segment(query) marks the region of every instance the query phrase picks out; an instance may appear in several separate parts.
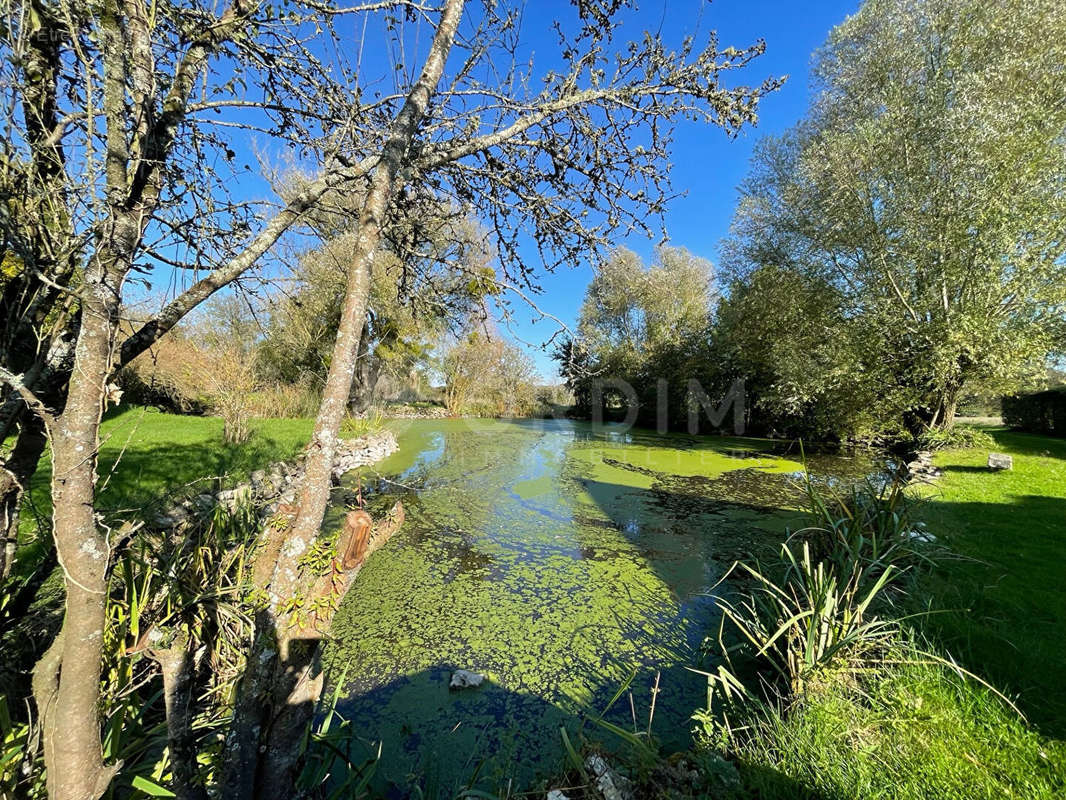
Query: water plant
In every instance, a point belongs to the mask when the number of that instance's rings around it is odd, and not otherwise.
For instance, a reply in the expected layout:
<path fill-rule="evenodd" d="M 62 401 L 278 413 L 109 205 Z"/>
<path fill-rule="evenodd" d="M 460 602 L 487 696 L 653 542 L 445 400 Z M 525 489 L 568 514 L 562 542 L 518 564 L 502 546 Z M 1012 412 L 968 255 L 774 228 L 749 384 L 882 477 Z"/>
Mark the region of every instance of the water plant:
<path fill-rule="evenodd" d="M 797 546 L 782 546 L 782 557 L 785 569 L 783 578 L 776 580 L 755 567 L 740 563 L 737 568 L 756 585 L 737 600 L 719 599 L 723 623 L 719 630 L 719 645 L 728 660 L 740 649 L 749 652 L 751 659 L 772 672 L 785 684 L 790 695 L 799 696 L 824 670 L 858 668 L 869 651 L 883 645 L 897 630 L 896 623 L 874 614 L 874 603 L 899 572 L 898 568 L 888 565 L 874 576 L 874 565 L 854 558 L 843 570 L 832 561 L 816 561 L 812 559 L 809 543 Z M 742 638 L 739 646 L 728 644 L 725 637 L 725 622 Z"/>

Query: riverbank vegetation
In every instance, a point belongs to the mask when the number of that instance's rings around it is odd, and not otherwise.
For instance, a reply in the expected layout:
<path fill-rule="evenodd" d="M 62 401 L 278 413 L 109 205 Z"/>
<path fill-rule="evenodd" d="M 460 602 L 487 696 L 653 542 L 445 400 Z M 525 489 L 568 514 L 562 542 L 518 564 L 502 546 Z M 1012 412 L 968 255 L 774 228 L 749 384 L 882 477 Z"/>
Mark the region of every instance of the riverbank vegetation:
<path fill-rule="evenodd" d="M 1064 695 L 1054 676 L 1062 668 L 1046 649 L 1050 619 L 1062 620 L 1064 610 L 1049 600 L 1055 577 L 1028 569 L 1026 550 L 1063 546 L 1061 523 L 1051 530 L 1034 517 L 1032 532 L 1015 536 L 1008 550 L 989 563 L 986 537 L 981 533 L 989 514 L 1020 514 L 1010 478 L 985 469 L 967 473 L 964 465 L 977 461 L 969 450 L 947 450 L 936 459 L 946 472 L 942 484 L 924 496 L 854 494 L 834 508 L 817 496 L 810 529 L 798 532 L 783 550 L 784 560 L 765 567 L 742 601 L 725 601 L 726 618 L 745 635 L 723 638 L 719 644 L 744 681 L 724 668 L 710 677 L 718 713 L 701 716 L 708 742 L 733 753 L 745 785 L 760 797 L 1056 797 L 1066 788 L 1066 752 L 1055 719 Z M 1025 483 L 1053 503 L 1063 494 L 1048 482 L 1061 465 L 1018 445 L 1017 436 L 997 432 L 999 446 L 1013 453 L 1022 471 L 1043 476 Z M 1040 623 L 1029 622 L 1020 607 L 1037 596 L 1045 598 Z M 975 489 L 987 501 L 983 511 L 966 503 Z M 755 655 L 756 680 L 738 657 Z M 989 593 L 983 613 L 974 605 Z M 1035 583 L 1032 596 L 1020 582 Z M 1039 643 L 1032 627 L 1043 628 Z M 999 580 L 1012 585 L 990 589 Z"/>
<path fill-rule="evenodd" d="M 621 591 L 650 554 L 633 509 L 654 502 L 708 522 L 747 520 L 764 541 L 781 533 L 751 521 L 779 511 L 795 462 L 755 463 L 776 443 L 733 440 L 705 448 L 694 436 L 724 427 L 712 404 L 730 398 L 738 427 L 779 440 L 890 445 L 933 451 L 944 478 L 929 488 L 872 485 L 852 491 L 834 476 L 810 487 L 811 520 L 772 555 L 750 546 L 715 598 L 723 628 L 706 643 L 709 707 L 692 711 L 699 747 L 683 758 L 661 756 L 652 733 L 598 725 L 632 748 L 631 786 L 769 797 L 1061 796 L 1065 791 L 1061 568 L 1066 453 L 1060 439 L 953 425 L 960 400 L 1044 389 L 1066 350 L 1066 105 L 1061 101 L 1066 21 L 1056 0 L 866 0 L 814 56 L 812 105 L 794 128 L 757 144 L 719 264 L 665 242 L 647 264 L 618 243 L 653 234 L 675 190 L 668 177 L 675 126 L 687 120 L 734 136 L 756 122 L 759 104 L 782 80 L 749 75 L 765 44 L 736 47 L 646 33 L 627 46 L 618 34 L 636 12 L 627 2 L 577 2 L 553 29 L 550 64 L 525 58 L 523 3 L 321 3 L 143 4 L 5 1 L 0 35 L 5 145 L 0 161 L 0 620 L 4 655 L 0 709 L 1 793 L 64 800 L 157 796 L 276 799 L 365 793 L 376 758 L 352 759 L 357 732 L 321 697 L 329 632 L 378 527 L 402 524 L 402 505 L 373 521 L 362 482 L 341 500 L 333 485 L 338 438 L 379 428 L 385 399 L 433 414 L 506 417 L 609 412 L 658 430 L 688 428 L 691 438 L 639 450 L 686 464 L 674 474 L 600 454 L 560 470 L 586 507 L 546 510 L 529 501 L 555 486 L 505 487 L 545 543 L 578 517 L 624 549 L 624 566 L 599 558 L 598 539 L 521 555 L 523 569 L 555 570 L 575 553 Z M 555 352 L 567 389 L 544 385 L 524 349 L 495 328 L 515 297 L 533 309 L 543 276 L 575 263 L 595 267 L 576 325 Z M 264 509 L 236 506 L 157 526 L 152 515 L 176 493 L 221 486 L 299 455 L 299 486 Z M 472 549 L 458 517 L 442 516 L 455 552 L 415 567 L 472 566 L 464 586 L 487 607 L 496 560 Z M 1005 401 L 1007 421 L 1036 432 L 1061 434 L 1061 391 Z M 578 784 L 605 796 L 604 770 L 564 737 Z M 658 607 L 674 603 L 670 582 L 642 572 Z M 993 447 L 1015 458 L 1013 470 L 991 473 L 981 461 Z M 743 493 L 743 482 L 772 479 L 781 494 Z M 600 593 L 585 605 L 590 617 L 621 598 Z M 362 28 L 358 54 L 345 32 Z M 529 465 L 558 455 L 530 450 Z"/>
<path fill-rule="evenodd" d="M 648 733 L 616 751 L 615 766 L 652 796 L 795 798 L 869 797 L 874 798 L 1054 798 L 1066 791 L 1066 745 L 1062 740 L 1063 688 L 1061 650 L 1051 633 L 1066 621 L 1057 586 L 1061 572 L 1053 555 L 1063 548 L 1063 442 L 996 429 L 987 432 L 999 449 L 1014 456 L 1017 473 L 998 473 L 978 465 L 981 455 L 970 449 L 947 449 L 935 457 L 945 476 L 933 489 L 867 486 L 838 495 L 823 487 L 811 490 L 808 521 L 789 536 L 778 557 L 734 564 L 735 579 L 719 585 L 723 621 L 707 641 L 708 706 L 695 712 L 697 749 L 666 759 Z M 581 781 L 579 773 L 569 772 L 570 784 Z"/>
<path fill-rule="evenodd" d="M 1063 346 L 1066 269 L 1061 232 L 1066 166 L 1062 145 L 1066 108 L 1054 101 L 1066 48 L 1062 16 L 1050 1 L 918 3 L 872 0 L 833 32 L 813 63 L 813 100 L 806 117 L 789 132 L 760 141 L 743 185 L 718 274 L 687 253 L 688 274 L 677 271 L 677 250 L 662 250 L 649 268 L 630 252 L 619 249 L 588 288 L 575 338 L 562 347 L 557 358 L 586 414 L 598 380 L 620 379 L 635 387 L 630 396 L 609 385 L 598 402 L 617 407 L 637 406 L 639 418 L 652 425 L 665 401 L 671 427 L 685 428 L 693 378 L 716 401 L 743 379 L 749 431 L 820 440 L 910 435 L 952 426 L 960 396 L 1013 393 L 1041 382 Z"/>
<path fill-rule="evenodd" d="M 817 603 L 817 624 L 788 630 L 765 655 L 748 662 L 740 649 L 746 638 L 724 628 L 730 666 L 745 688 L 717 683 L 709 710 L 693 709 L 700 747 L 685 757 L 658 751 L 653 736 L 611 746 L 610 765 L 642 786 L 665 781 L 675 790 L 767 797 L 900 796 L 980 796 L 1055 797 L 1063 791 L 1066 765 L 1060 730 L 1066 701 L 1059 649 L 1050 633 L 1066 622 L 1066 608 L 1056 601 L 1066 456 L 1062 440 L 990 428 L 997 449 L 1014 457 L 1014 471 L 996 473 L 983 468 L 984 451 L 948 449 L 934 457 L 945 474 L 937 485 L 908 500 L 900 493 L 844 495 L 840 503 L 818 494 L 819 509 L 789 542 L 791 557 L 750 563 L 755 574 L 721 584 L 722 602 L 743 623 L 749 598 L 759 594 L 777 604 L 782 587 L 800 615 Z M 111 477 L 101 497 L 116 508 L 145 504 L 207 474 L 241 476 L 269 461 L 291 457 L 311 435 L 311 419 L 259 421 L 245 444 L 218 448 L 223 422 L 211 417 L 177 416 L 131 408 L 106 419 L 102 467 Z M 131 688 L 108 696 L 109 719 L 125 719 L 113 745 L 126 752 L 127 764 L 115 787 L 169 786 L 167 765 L 157 761 L 162 732 L 150 733 L 163 711 L 158 698 L 130 684 L 137 669 L 114 685 Z M 3 647 L 16 653 L 11 636 L 23 643 L 41 642 L 54 615 L 26 620 L 45 628 L 10 628 Z M 30 508 L 47 517 L 48 486 L 43 476 L 32 485 Z M 114 608 L 131 647 L 139 637 L 129 631 L 129 595 L 122 591 Z M 10 769 L 19 770 L 27 728 L 10 733 Z M 717 674 L 719 636 L 711 631 L 704 669 Z M 142 671 L 154 662 L 135 652 L 114 665 L 120 678 L 138 658 Z M 617 734 L 587 723 L 590 742 L 617 740 Z M 348 734 L 341 718 L 334 718 L 330 744 L 340 747 Z M 374 767 L 351 756 L 356 784 Z M 837 640 L 809 641 L 825 622 Z M 779 613 L 757 634 L 766 638 L 788 614 Z M 561 784 L 580 784 L 580 773 L 572 770 Z M 327 772 L 325 749 L 314 762 Z M 56 602 L 59 587 L 55 584 L 46 595 Z M 212 463 L 196 461 L 201 453 L 211 453 Z M 139 608 L 149 605 L 140 589 Z"/>

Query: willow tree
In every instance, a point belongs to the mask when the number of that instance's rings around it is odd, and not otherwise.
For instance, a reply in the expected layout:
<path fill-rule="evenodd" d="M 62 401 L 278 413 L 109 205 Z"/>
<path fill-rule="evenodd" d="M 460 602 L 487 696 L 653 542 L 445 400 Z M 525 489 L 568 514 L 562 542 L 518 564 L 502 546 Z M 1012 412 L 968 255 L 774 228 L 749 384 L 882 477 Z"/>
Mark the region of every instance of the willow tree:
<path fill-rule="evenodd" d="M 535 73 L 519 48 L 522 8 L 486 1 L 469 12 L 461 0 L 446 0 L 438 6 L 412 0 L 334 6 L 328 2 L 145 3 L 140 0 L 5 0 L 2 25 L 4 116 L 3 200 L 5 337 L 31 345 L 5 349 L 0 377 L 11 390 L 8 412 L 28 431 L 36 418 L 52 442 L 53 537 L 66 591 L 62 628 L 35 668 L 34 682 L 50 795 L 63 800 L 101 797 L 120 765 L 104 763 L 98 702 L 108 571 L 123 540 L 96 510 L 96 472 L 100 422 L 114 369 L 141 353 L 210 294 L 247 274 L 312 209 L 338 192 L 362 197 L 335 346 L 307 459 L 299 511 L 266 581 L 270 601 L 261 621 L 278 636 L 271 658 L 315 639 L 283 612 L 306 581 L 300 559 L 318 535 L 329 494 L 330 467 L 359 349 L 375 253 L 404 204 L 425 196 L 452 201 L 465 213 L 476 212 L 494 239 L 502 270 L 495 281 L 526 293 L 534 284 L 534 270 L 521 257 L 521 244 L 532 235 L 548 268 L 597 254 L 617 233 L 648 228 L 665 206 L 671 123 L 683 117 L 734 131 L 755 119 L 757 101 L 775 82 L 749 87 L 724 86 L 723 74 L 748 64 L 763 48 L 720 49 L 713 35 L 704 47 L 688 40 L 672 51 L 654 34 L 621 48 L 613 42 L 626 2 L 578 2 L 571 20 L 559 24 L 554 66 Z M 317 177 L 274 209 L 235 193 L 247 171 L 239 155 L 250 130 L 314 163 Z M 365 14 L 381 37 L 413 50 L 392 72 L 393 92 L 362 70 L 361 46 L 342 36 Z M 119 335 L 124 303 L 144 280 L 175 284 L 179 291 L 130 336 Z M 254 765 L 230 773 L 243 787 Z M 420 27 L 433 36 L 408 35 Z"/>
<path fill-rule="evenodd" d="M 841 295 L 839 314 L 865 348 L 864 369 L 852 377 L 890 398 L 885 414 L 900 414 L 910 427 L 950 426 L 962 386 L 1006 390 L 1056 346 L 1066 299 L 1066 107 L 1062 90 L 1062 66 L 1066 61 L 1066 19 L 1057 0 L 867 0 L 859 12 L 836 29 L 815 59 L 815 99 L 807 119 L 792 134 L 763 144 L 743 189 L 728 260 L 744 276 L 765 265 L 798 270 L 834 286 Z"/>
<path fill-rule="evenodd" d="M 448 332 L 455 332 L 482 309 L 487 295 L 498 293 L 489 244 L 481 227 L 446 203 L 405 203 L 383 232 L 384 243 L 374 257 L 370 291 L 349 406 L 352 413 L 364 413 L 372 403 L 379 378 L 383 375 L 404 379 L 429 359 L 432 345 Z M 297 257 L 290 281 L 275 291 L 268 305 L 269 321 L 257 355 L 260 368 L 268 377 L 320 391 L 328 371 L 345 292 L 347 269 L 356 240 L 351 211 L 360 198 L 337 198 L 309 216 L 321 242 Z"/>
<path fill-rule="evenodd" d="M 586 289 L 578 320 L 576 342 L 564 344 L 555 355 L 583 413 L 600 414 L 601 410 L 588 406 L 595 394 L 596 380 L 617 390 L 623 383 L 632 387 L 638 408 L 631 409 L 641 424 L 669 426 L 671 416 L 676 427 L 686 420 L 690 379 L 706 382 L 705 389 L 714 390 L 714 376 L 709 368 L 711 315 L 714 297 L 712 264 L 681 247 L 659 246 L 652 264 L 645 266 L 637 254 L 621 247 L 613 252 Z"/>

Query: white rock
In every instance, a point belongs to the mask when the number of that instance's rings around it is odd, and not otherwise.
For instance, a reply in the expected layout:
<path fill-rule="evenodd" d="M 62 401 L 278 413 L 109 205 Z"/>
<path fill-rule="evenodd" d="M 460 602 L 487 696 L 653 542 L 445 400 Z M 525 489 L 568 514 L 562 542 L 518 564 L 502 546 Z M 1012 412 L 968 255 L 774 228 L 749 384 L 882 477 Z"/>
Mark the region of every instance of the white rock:
<path fill-rule="evenodd" d="M 550 790 L 546 796 L 546 800 L 571 800 L 563 791 L 558 789 Z"/>
<path fill-rule="evenodd" d="M 1011 470 L 1013 467 L 1013 459 L 1011 455 L 996 453 L 989 453 L 987 464 L 988 468 L 996 470 Z"/>
<path fill-rule="evenodd" d="M 586 768 L 592 773 L 596 780 L 596 787 L 606 800 L 632 800 L 633 794 L 630 781 L 616 773 L 601 756 L 593 754 L 586 759 Z"/>
<path fill-rule="evenodd" d="M 932 543 L 936 541 L 935 535 L 922 530 L 911 530 L 906 534 L 909 539 L 926 543 Z"/>
<path fill-rule="evenodd" d="M 485 679 L 485 675 L 466 670 L 460 669 L 453 672 L 450 682 L 449 688 L 454 689 L 462 689 L 476 687 L 480 685 Z"/>

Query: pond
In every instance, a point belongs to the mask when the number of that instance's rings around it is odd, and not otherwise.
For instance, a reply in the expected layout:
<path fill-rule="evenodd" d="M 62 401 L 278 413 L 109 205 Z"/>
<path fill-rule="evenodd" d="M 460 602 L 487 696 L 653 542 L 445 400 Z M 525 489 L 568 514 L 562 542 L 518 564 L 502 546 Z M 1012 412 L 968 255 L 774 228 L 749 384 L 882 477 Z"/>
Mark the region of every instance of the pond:
<path fill-rule="evenodd" d="M 659 684 L 651 730 L 666 748 L 684 748 L 690 743 L 690 714 L 705 700 L 705 679 L 685 668 L 699 664 L 701 643 L 716 621 L 711 591 L 734 560 L 777 547 L 802 503 L 802 457 L 766 440 L 666 435 L 566 421 L 414 420 L 392 422 L 401 450 L 388 460 L 348 478 L 349 488 L 359 482 L 376 514 L 400 496 L 408 512 L 405 526 L 362 570 L 336 618 L 323 662 L 368 756 L 382 749 L 375 776 L 376 790 L 403 798 L 416 783 L 422 796 L 452 796 L 469 784 L 490 791 L 526 786 L 558 769 L 564 756 L 560 726 L 574 730 L 582 717 L 597 717 L 631 675 L 631 692 L 613 707 L 610 719 L 629 728 L 647 728 L 654 684 Z M 862 476 L 872 469 L 869 456 L 820 455 L 806 458 L 811 475 L 834 479 Z M 448 690 L 452 671 L 461 668 L 484 674 L 488 680 L 477 689 Z M 600 729 L 585 723 L 586 735 Z"/>

